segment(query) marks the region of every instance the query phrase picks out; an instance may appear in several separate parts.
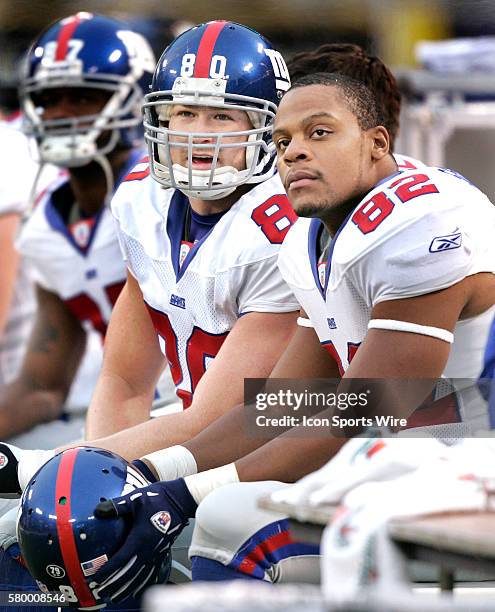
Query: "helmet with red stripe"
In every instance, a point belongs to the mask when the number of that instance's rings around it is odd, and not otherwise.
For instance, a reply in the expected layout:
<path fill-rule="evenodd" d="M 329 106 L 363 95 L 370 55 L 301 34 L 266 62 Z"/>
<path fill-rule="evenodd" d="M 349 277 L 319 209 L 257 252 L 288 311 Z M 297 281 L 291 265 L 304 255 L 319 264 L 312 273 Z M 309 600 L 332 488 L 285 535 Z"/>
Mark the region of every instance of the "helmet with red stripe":
<path fill-rule="evenodd" d="M 144 94 L 148 91 L 155 65 L 154 55 L 146 40 L 123 23 L 113 19 L 88 13 L 78 13 L 72 16 L 59 20 L 44 31 L 28 52 L 21 90 L 22 105 L 26 120 L 26 130 L 37 138 L 41 160 L 66 167 L 81 166 L 96 158 L 107 154 L 119 144 L 130 148 L 140 135 L 141 123 L 141 105 Z M 48 90 L 58 90 L 62 88 L 87 88 L 108 92 L 108 98 L 103 107 L 98 113 L 70 118 L 43 119 L 42 93 Z M 108 133 L 107 138 L 100 138 L 103 132 Z"/>
<path fill-rule="evenodd" d="M 225 197 L 243 183 L 258 183 L 272 176 L 274 171 L 274 150 L 271 134 L 273 120 L 279 100 L 290 85 L 289 75 L 283 58 L 264 37 L 248 27 L 227 21 L 212 21 L 192 28 L 179 36 L 166 48 L 159 61 L 153 78 L 152 91 L 145 98 L 145 138 L 148 144 L 152 177 L 162 185 L 179 189 L 189 196 L 206 200 Z M 247 114 L 251 128 L 241 131 L 204 132 L 174 131 L 168 125 L 174 105 L 243 110 Z M 228 149 L 245 149 L 245 167 L 240 169 L 217 163 L 223 150 Z M 172 161 L 174 146 L 187 150 L 187 167 Z M 207 169 L 194 169 L 193 158 L 202 149 L 205 153 Z"/>
<path fill-rule="evenodd" d="M 106 604 L 100 601 L 91 576 L 122 546 L 127 534 L 127 527 L 123 518 L 104 520 L 95 518 L 94 509 L 100 501 L 125 494 L 135 489 L 149 484 L 140 472 L 119 456 L 106 450 L 86 447 L 78 447 L 58 454 L 48 462 L 34 475 L 23 494 L 18 524 L 19 542 L 24 561 L 41 590 L 64 594 L 66 601 L 73 607 L 100 607 Z"/>

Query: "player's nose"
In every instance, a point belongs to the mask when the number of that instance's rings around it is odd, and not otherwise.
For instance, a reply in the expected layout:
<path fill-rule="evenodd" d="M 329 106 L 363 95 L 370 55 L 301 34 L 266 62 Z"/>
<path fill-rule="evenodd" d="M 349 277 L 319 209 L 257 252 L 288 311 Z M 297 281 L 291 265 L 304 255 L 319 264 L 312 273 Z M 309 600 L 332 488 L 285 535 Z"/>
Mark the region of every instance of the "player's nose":
<path fill-rule="evenodd" d="M 292 137 L 289 142 L 282 155 L 282 161 L 288 164 L 298 161 L 307 159 L 311 157 L 311 153 L 309 148 L 306 144 L 302 138 L 296 137 Z"/>
<path fill-rule="evenodd" d="M 194 120 L 194 124 L 193 128 L 194 132 L 198 134 L 203 134 L 200 136 L 196 136 L 194 139 L 195 142 L 207 143 L 212 142 L 216 139 L 212 133 L 215 130 L 213 130 L 210 122 L 208 117 L 200 113 L 199 112 L 197 116 Z M 207 136 L 204 134 L 210 134 Z"/>

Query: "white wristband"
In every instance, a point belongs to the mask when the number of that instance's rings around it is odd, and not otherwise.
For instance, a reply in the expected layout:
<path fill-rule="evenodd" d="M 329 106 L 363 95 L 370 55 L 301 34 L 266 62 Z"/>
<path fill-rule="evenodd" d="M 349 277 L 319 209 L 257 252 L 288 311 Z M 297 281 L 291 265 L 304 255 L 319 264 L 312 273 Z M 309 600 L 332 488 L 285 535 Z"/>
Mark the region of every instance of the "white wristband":
<path fill-rule="evenodd" d="M 157 451 L 141 457 L 141 460 L 145 460 L 153 466 L 157 473 L 160 480 L 164 481 L 177 479 L 197 473 L 197 465 L 194 457 L 190 451 L 184 446 L 176 445 L 163 450 Z"/>
<path fill-rule="evenodd" d="M 429 336 L 442 340 L 448 343 L 452 344 L 454 340 L 454 335 L 449 331 L 444 329 L 431 326 L 422 325 L 404 321 L 385 319 L 374 319 L 369 321 L 368 325 L 368 329 L 382 329 L 386 330 L 406 332 Z"/>
<path fill-rule="evenodd" d="M 22 491 L 24 490 L 35 473 L 48 461 L 55 456 L 55 450 L 23 450 L 11 445 L 8 445 L 13 453 L 18 459 L 17 473 L 20 486 Z"/>
<path fill-rule="evenodd" d="M 227 484 L 240 482 L 235 463 L 230 464 L 186 477 L 185 482 L 193 498 L 198 504 L 210 493 L 214 490 Z"/>
<path fill-rule="evenodd" d="M 299 316 L 297 319 L 297 325 L 302 327 L 313 328 L 314 328 L 314 326 L 309 318 L 307 318 Z"/>

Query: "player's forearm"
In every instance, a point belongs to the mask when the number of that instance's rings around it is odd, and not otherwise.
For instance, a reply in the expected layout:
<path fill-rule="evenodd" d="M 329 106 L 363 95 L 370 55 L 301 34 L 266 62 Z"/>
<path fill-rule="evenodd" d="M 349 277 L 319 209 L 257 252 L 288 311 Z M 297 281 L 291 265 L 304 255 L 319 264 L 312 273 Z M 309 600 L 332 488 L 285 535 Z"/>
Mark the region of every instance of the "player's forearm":
<path fill-rule="evenodd" d="M 282 435 L 235 462 L 240 481 L 252 481 L 275 480 L 286 482 L 293 482 L 318 469 L 332 458 L 345 443 L 347 439 L 323 438 L 303 438 L 289 437 Z"/>
<path fill-rule="evenodd" d="M 29 388 L 19 380 L 0 389 L 0 439 L 6 439 L 23 432 L 38 424 L 56 419 L 61 414 L 67 391 L 60 389 L 45 389 L 41 390 Z"/>
<path fill-rule="evenodd" d="M 153 397 L 153 393 L 151 389 L 147 391 L 137 390 L 130 385 L 125 379 L 115 375 L 102 372 L 98 380 L 88 411 L 86 423 L 86 439 L 92 441 L 112 435 L 140 424 L 149 419 L 150 410 Z"/>
<path fill-rule="evenodd" d="M 206 416 L 202 418 L 189 408 L 188 410 L 151 419 L 124 430 L 119 431 L 112 434 L 90 439 L 95 446 L 102 447 L 117 453 L 129 460 L 135 459 L 149 453 L 176 445 L 185 443 L 189 439 L 193 438 L 209 424 Z"/>
<path fill-rule="evenodd" d="M 244 407 L 242 404 L 233 408 L 221 418 L 213 422 L 195 436 L 182 444 L 192 453 L 195 458 L 199 471 L 203 471 L 229 463 L 251 452 L 266 443 L 270 439 L 266 437 L 257 437 L 247 434 Z"/>

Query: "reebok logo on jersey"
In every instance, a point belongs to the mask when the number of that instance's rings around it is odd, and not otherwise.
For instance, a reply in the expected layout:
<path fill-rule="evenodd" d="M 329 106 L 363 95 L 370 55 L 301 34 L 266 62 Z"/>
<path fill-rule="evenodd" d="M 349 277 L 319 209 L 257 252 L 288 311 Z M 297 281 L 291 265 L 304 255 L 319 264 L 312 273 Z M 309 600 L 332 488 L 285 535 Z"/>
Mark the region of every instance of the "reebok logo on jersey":
<path fill-rule="evenodd" d="M 436 237 L 432 240 L 429 248 L 429 252 L 432 253 L 455 249 L 460 247 L 462 243 L 462 232 L 457 233 L 444 236 Z"/>
<path fill-rule="evenodd" d="M 166 511 L 161 511 L 154 514 L 149 520 L 156 529 L 164 534 L 166 534 L 170 526 L 171 518 L 170 514 Z"/>
<path fill-rule="evenodd" d="M 184 309 L 186 308 L 185 299 L 185 298 L 178 296 L 174 294 L 171 294 L 170 302 L 170 306 L 171 305 Z"/>
<path fill-rule="evenodd" d="M 333 330 L 337 328 L 337 326 L 333 317 L 329 318 L 327 318 L 327 322 L 329 329 Z"/>

